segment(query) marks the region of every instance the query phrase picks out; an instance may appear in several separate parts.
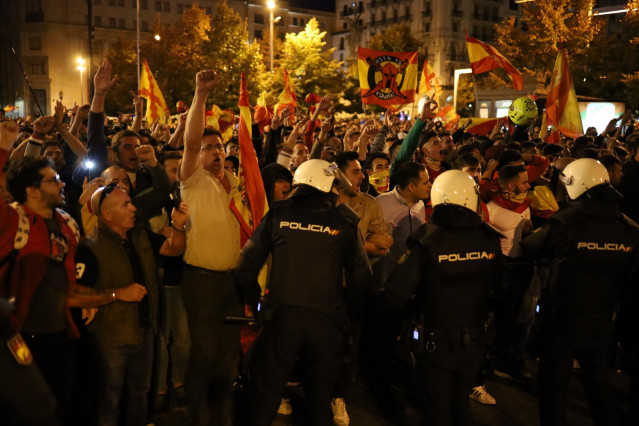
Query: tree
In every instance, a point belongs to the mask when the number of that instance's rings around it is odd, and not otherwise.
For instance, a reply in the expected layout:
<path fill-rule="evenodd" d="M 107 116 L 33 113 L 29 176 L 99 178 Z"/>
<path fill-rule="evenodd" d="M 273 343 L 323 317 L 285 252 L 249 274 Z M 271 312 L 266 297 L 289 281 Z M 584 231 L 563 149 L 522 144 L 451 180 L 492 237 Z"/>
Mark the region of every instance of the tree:
<path fill-rule="evenodd" d="M 306 25 L 304 30 L 296 34 L 287 34 L 283 45 L 280 66 L 273 74 L 263 80 L 262 88 L 276 95 L 280 93 L 283 87 L 282 68 L 287 68 L 289 76 L 293 81 L 298 99 L 302 99 L 310 93 L 339 96 L 346 88 L 345 75 L 341 63 L 332 59 L 333 48 L 325 49 L 325 43 L 326 32 L 320 32 L 317 20 L 313 17 Z"/>
<path fill-rule="evenodd" d="M 404 23 L 399 23 L 386 28 L 381 32 L 371 37 L 368 47 L 371 49 L 386 51 L 402 52 L 415 51 L 422 53 L 423 43 L 414 37 L 409 26 Z"/>
<path fill-rule="evenodd" d="M 258 41 L 263 60 L 264 68 L 270 71 L 270 29 L 267 29 L 263 34 L 262 38 Z M 279 30 L 277 26 L 274 26 L 273 37 L 273 50 L 274 54 L 273 63 L 273 69 L 279 68 L 279 64 L 280 62 L 283 45 L 284 42 L 280 36 Z"/>
<path fill-rule="evenodd" d="M 495 25 L 495 47 L 518 68 L 526 68 L 538 73 L 552 72 L 559 47 L 567 49 L 574 63 L 580 63 L 588 50 L 589 44 L 601 28 L 601 21 L 591 16 L 594 0 L 538 0 L 522 4 L 523 11 L 519 26 L 515 17 L 511 17 L 500 23 Z"/>
<path fill-rule="evenodd" d="M 140 44 L 141 59 L 146 59 L 163 94 L 172 113 L 176 112 L 173 107 L 180 99 L 190 103 L 193 94 L 196 73 L 202 69 L 214 69 L 220 74 L 220 81 L 209 100 L 223 108 L 236 108 L 239 94 L 240 75 L 243 70 L 246 74 L 250 99 L 255 100 L 259 92 L 258 88 L 263 72 L 262 56 L 257 43 L 248 44 L 247 23 L 223 1 L 216 3 L 215 14 L 211 17 L 194 1 L 191 7 L 184 10 L 181 21 L 173 25 L 156 25 L 155 31 L 160 35 L 160 40 L 150 39 Z M 135 44 L 121 39 L 108 54 L 108 59 L 113 63 L 115 72 L 128 77 L 121 80 L 109 96 L 106 108 L 111 113 L 118 111 L 125 105 L 131 105 L 130 90 L 136 91 L 135 63 L 136 59 Z"/>

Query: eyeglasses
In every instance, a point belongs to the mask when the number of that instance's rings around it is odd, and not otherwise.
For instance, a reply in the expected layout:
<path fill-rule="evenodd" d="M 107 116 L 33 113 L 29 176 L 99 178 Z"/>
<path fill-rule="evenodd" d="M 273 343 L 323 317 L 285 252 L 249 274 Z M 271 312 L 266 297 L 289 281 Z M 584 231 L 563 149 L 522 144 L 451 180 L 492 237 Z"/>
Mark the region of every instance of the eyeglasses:
<path fill-rule="evenodd" d="M 100 210 L 101 205 L 107 196 L 116 188 L 118 188 L 117 183 L 113 182 L 104 187 L 100 195 L 99 202 L 98 201 L 97 211 L 101 211 Z"/>
<path fill-rule="evenodd" d="M 61 182 L 60 176 L 57 173 L 55 176 L 50 178 L 44 179 L 42 179 L 42 182 L 47 182 L 57 184 Z"/>
<path fill-rule="evenodd" d="M 222 151 L 224 150 L 224 145 L 222 144 L 217 144 L 215 145 L 211 144 L 207 144 L 209 145 L 202 146 L 201 149 L 203 151 L 211 151 L 215 150 Z"/>

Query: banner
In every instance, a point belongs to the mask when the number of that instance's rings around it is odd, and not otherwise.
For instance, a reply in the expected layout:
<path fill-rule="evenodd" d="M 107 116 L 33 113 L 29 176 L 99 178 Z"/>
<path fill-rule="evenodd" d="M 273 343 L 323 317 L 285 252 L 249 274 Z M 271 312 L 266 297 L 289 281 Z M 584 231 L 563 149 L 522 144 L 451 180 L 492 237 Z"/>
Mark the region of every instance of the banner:
<path fill-rule="evenodd" d="M 358 47 L 358 66 L 361 96 L 363 104 L 376 104 L 386 108 L 396 105 L 401 105 L 414 102 L 415 93 L 417 88 L 417 76 L 418 72 L 417 61 L 417 52 L 386 52 Z"/>
<path fill-rule="evenodd" d="M 443 91 L 434 70 L 430 64 L 427 59 L 424 62 L 419 87 L 419 97 L 428 96 L 432 99 L 436 100 L 439 104 L 440 100 L 440 97 Z"/>

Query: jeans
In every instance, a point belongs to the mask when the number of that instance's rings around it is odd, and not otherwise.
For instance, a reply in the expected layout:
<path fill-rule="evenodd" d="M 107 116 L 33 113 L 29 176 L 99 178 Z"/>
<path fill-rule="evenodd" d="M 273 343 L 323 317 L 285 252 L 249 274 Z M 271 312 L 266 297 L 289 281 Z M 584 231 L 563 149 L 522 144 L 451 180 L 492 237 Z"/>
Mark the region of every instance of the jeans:
<path fill-rule="evenodd" d="M 125 402 L 126 412 L 124 416 L 126 425 L 137 426 L 146 424 L 147 416 L 147 396 L 150 389 L 153 359 L 153 331 L 149 328 L 141 330 L 143 339 L 142 343 L 135 345 L 105 346 L 98 344 L 97 350 L 98 361 L 102 380 L 99 391 L 98 410 L 98 426 L 117 426 L 120 415 L 120 401 L 123 391 L 127 397 Z"/>
<path fill-rule="evenodd" d="M 171 373 L 170 381 L 173 386 L 184 383 L 189 356 L 191 341 L 186 312 L 183 302 L 181 286 L 163 286 L 165 304 L 164 315 L 161 328 L 158 388 L 159 391 L 165 391 L 167 387 L 167 378 L 169 363 L 169 359 L 171 364 Z"/>
<path fill-rule="evenodd" d="M 240 326 L 225 323 L 225 316 L 242 316 L 242 307 L 233 274 L 213 271 L 186 266 L 183 273 L 182 295 L 192 341 L 185 383 L 192 425 L 232 426 L 234 406 L 231 386 L 238 373 L 238 366 L 240 358 Z"/>

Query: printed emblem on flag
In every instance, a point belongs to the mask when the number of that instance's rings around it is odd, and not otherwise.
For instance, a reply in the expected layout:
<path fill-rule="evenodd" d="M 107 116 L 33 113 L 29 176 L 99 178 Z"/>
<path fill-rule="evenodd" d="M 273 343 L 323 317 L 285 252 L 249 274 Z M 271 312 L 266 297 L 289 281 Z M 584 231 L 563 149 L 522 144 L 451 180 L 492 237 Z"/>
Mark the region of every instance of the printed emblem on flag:
<path fill-rule="evenodd" d="M 387 107 L 393 105 L 399 105 L 413 102 L 417 83 L 417 52 L 387 52 L 377 51 L 359 47 L 358 52 L 358 63 L 361 95 L 363 104 L 376 104 Z"/>

